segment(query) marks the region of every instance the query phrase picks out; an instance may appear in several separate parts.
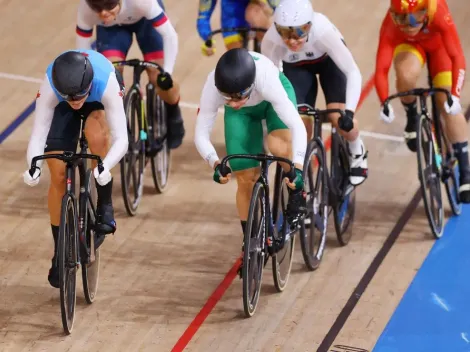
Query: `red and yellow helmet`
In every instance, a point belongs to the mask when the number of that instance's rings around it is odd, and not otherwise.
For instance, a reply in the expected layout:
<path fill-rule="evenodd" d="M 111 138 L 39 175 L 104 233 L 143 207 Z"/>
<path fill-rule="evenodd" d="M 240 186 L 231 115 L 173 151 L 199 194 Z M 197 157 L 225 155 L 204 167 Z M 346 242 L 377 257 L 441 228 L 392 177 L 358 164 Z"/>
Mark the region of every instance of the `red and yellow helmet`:
<path fill-rule="evenodd" d="M 437 0 L 391 0 L 390 5 L 390 13 L 394 22 L 400 26 L 409 26 L 416 27 L 424 23 L 428 20 L 430 14 L 429 11 L 432 4 Z"/>
<path fill-rule="evenodd" d="M 426 11 L 429 6 L 429 0 L 391 0 L 390 8 L 394 13 L 399 14 L 412 14 L 417 12 Z"/>

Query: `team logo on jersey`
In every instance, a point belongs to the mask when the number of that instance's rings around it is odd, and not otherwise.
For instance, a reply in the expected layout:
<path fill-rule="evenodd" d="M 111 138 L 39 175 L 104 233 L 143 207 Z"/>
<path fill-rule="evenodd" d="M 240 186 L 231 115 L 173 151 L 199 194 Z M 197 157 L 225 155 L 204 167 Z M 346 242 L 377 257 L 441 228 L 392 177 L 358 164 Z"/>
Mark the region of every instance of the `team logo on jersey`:
<path fill-rule="evenodd" d="M 449 25 L 452 25 L 452 19 L 450 13 L 447 13 L 444 17 L 445 22 Z"/>
<path fill-rule="evenodd" d="M 307 52 L 305 53 L 307 57 L 313 57 L 314 55 L 314 53 L 312 52 Z"/>
<path fill-rule="evenodd" d="M 294 53 L 295 54 L 291 54 L 289 57 L 289 58 L 291 61 L 295 61 L 299 59 L 299 55 Z"/>

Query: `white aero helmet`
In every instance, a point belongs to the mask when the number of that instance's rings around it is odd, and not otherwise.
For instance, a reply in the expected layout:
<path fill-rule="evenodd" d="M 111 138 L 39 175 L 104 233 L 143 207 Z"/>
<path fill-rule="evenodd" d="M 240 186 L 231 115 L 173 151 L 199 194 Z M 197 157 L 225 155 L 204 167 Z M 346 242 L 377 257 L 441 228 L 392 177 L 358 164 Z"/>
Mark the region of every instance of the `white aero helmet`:
<path fill-rule="evenodd" d="M 310 0 L 281 0 L 279 4 L 276 8 L 274 12 L 274 21 L 278 26 L 285 27 L 298 27 L 306 24 L 312 21 L 314 11 Z"/>

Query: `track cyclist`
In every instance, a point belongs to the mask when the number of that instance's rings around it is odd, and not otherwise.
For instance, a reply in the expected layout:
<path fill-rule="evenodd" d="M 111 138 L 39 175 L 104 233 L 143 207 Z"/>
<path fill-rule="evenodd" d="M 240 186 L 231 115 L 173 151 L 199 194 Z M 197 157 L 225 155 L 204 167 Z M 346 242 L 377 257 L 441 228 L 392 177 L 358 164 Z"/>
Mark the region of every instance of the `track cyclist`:
<path fill-rule="evenodd" d="M 82 119 L 86 121 L 84 130 L 91 152 L 100 156 L 103 161 L 104 170 L 100 173 L 95 163 L 93 172 L 95 176 L 98 196 L 97 211 L 98 217 L 96 247 L 101 244 L 106 234 L 114 233 L 116 229 L 112 200 L 112 191 L 113 179 L 110 171 L 126 153 L 128 145 L 126 118 L 123 106 L 123 85 L 113 65 L 102 55 L 92 50 L 78 51 L 72 50 L 60 54 L 47 68 L 46 75 L 37 94 L 34 123 L 27 151 L 27 161 L 30 168 L 33 157 L 47 153 L 59 153 L 63 151 L 76 152 Z M 65 164 L 59 160 L 49 158 L 47 162 L 50 172 L 51 180 L 48 196 L 48 203 L 54 246 L 54 255 L 48 277 L 49 283 L 54 287 L 59 288 L 59 271 L 55 263 L 60 220 L 61 200 L 65 191 Z M 31 176 L 28 170 L 24 172 L 24 182 L 30 186 L 36 186 L 40 180 L 42 161 L 38 161 L 35 173 Z M 111 132 L 112 144 L 108 149 L 108 127 Z"/>
<path fill-rule="evenodd" d="M 357 186 L 364 182 L 368 175 L 367 152 L 359 133 L 358 123 L 354 116 L 361 93 L 362 76 L 357 65 L 341 34 L 326 16 L 313 10 L 310 0 L 283 0 L 276 9 L 274 13 L 274 22 L 265 35 L 261 44 L 261 53 L 273 61 L 275 65 L 282 67 L 284 73 L 294 87 L 298 104 L 308 104 L 314 108 L 318 91 L 317 74 L 324 94 L 328 109 L 340 109 L 345 110 L 345 117 L 341 118 L 338 114 L 332 114 L 328 117 L 335 128 L 340 128 L 339 132 L 348 142 L 351 169 L 349 178 L 352 185 Z M 313 121 L 310 116 L 302 116 L 307 129 L 308 137 L 311 138 Z"/>
<path fill-rule="evenodd" d="M 377 93 L 382 104 L 388 95 L 388 73 L 393 60 L 396 73 L 396 90 L 402 92 L 415 88 L 425 62 L 429 58 L 429 67 L 434 87 L 447 89 L 452 93 L 453 104 L 449 107 L 444 94 L 439 92 L 436 96 L 438 105 L 445 120 L 446 134 L 450 140 L 459 165 L 460 183 L 459 193 L 460 199 L 463 203 L 470 203 L 470 174 L 468 148 L 467 126 L 460 102 L 460 97 L 464 80 L 466 65 L 464 55 L 456 28 L 445 0 L 391 0 L 389 10 L 384 19 L 381 27 L 379 44 L 376 59 L 376 73 L 375 80 Z M 418 117 L 416 97 L 410 96 L 401 98 L 402 104 L 406 112 L 407 120 L 404 134 L 407 146 L 411 151 L 416 152 L 416 125 Z M 380 118 L 389 123 L 393 121 L 395 116 L 391 106 L 387 116 L 381 107 Z"/>
<path fill-rule="evenodd" d="M 221 0 L 221 24 L 222 28 L 239 27 L 247 27 L 268 28 L 271 23 L 272 12 L 279 2 L 279 0 Z M 215 53 L 215 42 L 211 47 L 207 47 L 205 43 L 211 31 L 210 19 L 218 0 L 199 0 L 199 10 L 197 22 L 197 30 L 200 37 L 204 42 L 201 48 L 203 54 L 209 56 Z M 242 37 L 237 32 L 223 32 L 224 43 L 227 50 L 234 48 L 241 48 L 243 45 Z M 260 41 L 263 37 L 264 33 L 258 32 L 256 35 Z"/>
<path fill-rule="evenodd" d="M 91 38 L 94 26 L 97 25 L 97 50 L 111 61 L 124 60 L 131 46 L 134 32 L 145 61 L 157 62 L 164 70 L 166 74 L 160 74 L 154 69 L 147 70 L 150 82 L 154 84 L 160 97 L 165 101 L 165 106 L 168 116 L 168 144 L 171 149 L 177 148 L 181 145 L 185 132 L 181 111 L 179 106 L 180 92 L 179 85 L 173 79 L 171 75 L 173 71 L 178 51 L 178 36 L 173 26 L 164 11 L 161 0 L 81 0 L 78 9 L 76 33 L 76 44 L 77 48 L 91 49 Z M 154 154 L 159 150 L 155 145 Z M 119 67 L 122 73 L 123 67 Z"/>
<path fill-rule="evenodd" d="M 294 90 L 287 78 L 279 71 L 271 61 L 262 55 L 242 48 L 234 48 L 224 53 L 219 60 L 215 69 L 209 73 L 202 92 L 195 131 L 195 144 L 201 156 L 214 170 L 213 180 L 224 185 L 231 179 L 231 172 L 225 177 L 221 176 L 219 158 L 214 147 L 210 141 L 210 135 L 220 107 L 224 106 L 225 139 L 227 155 L 236 154 L 254 154 L 263 153 L 263 137 L 262 120 L 265 119 L 268 131 L 267 139 L 270 150 L 273 155 L 294 160 L 296 177 L 291 184 L 287 179 L 289 190 L 289 199 L 287 207 L 288 219 L 291 225 L 295 224 L 306 205 L 304 196 L 302 171 L 306 148 L 306 130 L 297 111 Z M 229 164 L 235 175 L 238 187 L 236 197 L 237 207 L 243 232 L 245 231 L 252 189 L 261 172 L 257 161 L 244 159 L 232 159 Z M 282 165 L 287 172 L 290 166 Z"/>

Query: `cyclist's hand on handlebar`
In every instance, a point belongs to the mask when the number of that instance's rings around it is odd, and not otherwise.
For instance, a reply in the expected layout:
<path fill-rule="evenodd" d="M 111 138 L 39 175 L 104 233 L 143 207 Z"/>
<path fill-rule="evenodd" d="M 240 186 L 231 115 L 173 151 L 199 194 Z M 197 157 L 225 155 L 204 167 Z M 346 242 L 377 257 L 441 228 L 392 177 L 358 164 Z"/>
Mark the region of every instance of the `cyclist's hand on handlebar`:
<path fill-rule="evenodd" d="M 295 177 L 292 181 L 287 177 L 285 177 L 285 181 L 288 187 L 292 189 L 292 190 L 296 190 L 303 189 L 304 185 L 304 182 L 302 174 L 302 170 L 301 170 L 296 167 L 294 170 L 295 172 Z"/>
<path fill-rule="evenodd" d="M 344 118 L 342 115 L 339 119 L 338 122 L 338 127 L 346 132 L 350 132 L 354 127 L 354 122 L 353 120 L 354 114 L 355 113 L 349 110 L 345 110 Z"/>
<path fill-rule="evenodd" d="M 167 72 L 163 72 L 165 73 L 160 73 L 157 77 L 157 83 L 158 87 L 164 91 L 166 91 L 172 88 L 173 86 L 173 81 L 171 75 Z"/>
<path fill-rule="evenodd" d="M 386 106 L 382 105 L 381 108 L 380 115 L 380 119 L 387 123 L 391 123 L 395 118 L 394 112 L 392 106 L 388 104 Z"/>
<path fill-rule="evenodd" d="M 94 176 L 99 185 L 104 186 L 109 183 L 112 179 L 112 176 L 109 170 L 103 165 L 104 168 L 102 172 L 100 174 L 98 167 L 95 167 L 93 172 L 94 174 Z"/>
<path fill-rule="evenodd" d="M 36 168 L 32 176 L 30 173 L 30 169 L 26 170 L 23 175 L 24 181 L 28 186 L 32 187 L 36 186 L 39 182 L 41 173 L 41 169 L 40 168 Z"/>
<path fill-rule="evenodd" d="M 460 113 L 461 113 L 462 110 L 459 98 L 453 95 L 452 96 L 452 104 L 450 107 L 446 99 L 444 106 L 446 113 L 448 113 L 450 115 L 456 115 Z"/>
<path fill-rule="evenodd" d="M 221 165 L 222 164 L 218 163 L 214 170 L 213 179 L 216 182 L 221 184 L 225 184 L 228 183 L 231 178 L 231 176 L 232 170 L 229 168 L 231 167 L 226 167 L 225 172 L 223 172 L 227 175 L 223 176 L 221 170 Z"/>
<path fill-rule="evenodd" d="M 206 42 L 202 42 L 204 43 L 201 45 L 201 51 L 204 56 L 211 56 L 216 52 L 215 45 L 215 40 L 211 39 L 210 41 L 211 45 L 209 46 L 206 45 Z"/>

